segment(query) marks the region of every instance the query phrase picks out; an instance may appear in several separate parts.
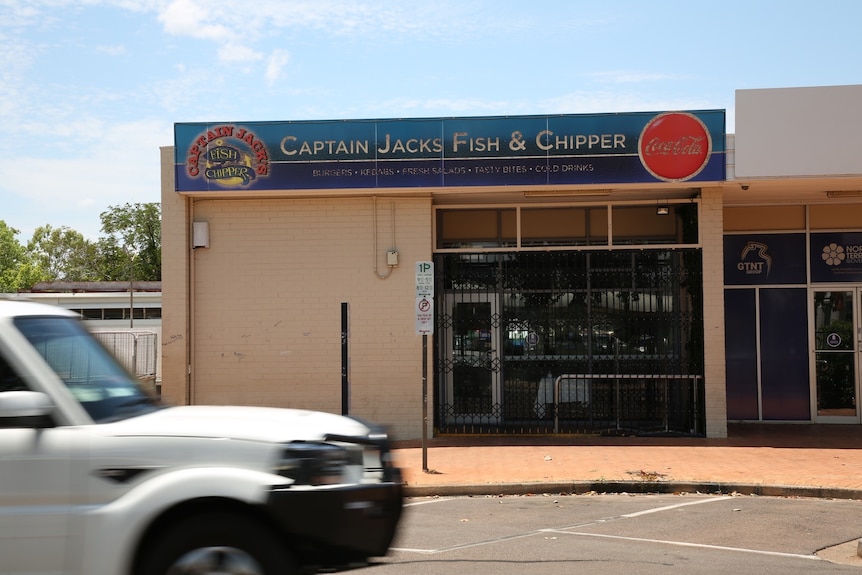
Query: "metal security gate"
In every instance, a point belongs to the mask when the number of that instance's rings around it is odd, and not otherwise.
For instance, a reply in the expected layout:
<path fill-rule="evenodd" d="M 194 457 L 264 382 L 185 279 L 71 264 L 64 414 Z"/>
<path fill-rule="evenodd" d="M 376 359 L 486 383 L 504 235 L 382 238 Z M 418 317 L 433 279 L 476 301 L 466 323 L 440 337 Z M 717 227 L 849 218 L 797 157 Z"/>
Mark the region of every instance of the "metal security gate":
<path fill-rule="evenodd" d="M 114 356 L 118 358 L 126 369 L 142 381 L 151 382 L 156 379 L 158 343 L 157 334 L 149 331 L 94 331 L 93 334 Z"/>
<path fill-rule="evenodd" d="M 702 261 L 700 249 L 627 250 L 436 254 L 435 265 L 438 301 L 435 334 L 435 429 L 439 434 L 535 434 L 558 433 L 601 434 L 666 434 L 699 435 L 704 431 L 702 292 Z"/>

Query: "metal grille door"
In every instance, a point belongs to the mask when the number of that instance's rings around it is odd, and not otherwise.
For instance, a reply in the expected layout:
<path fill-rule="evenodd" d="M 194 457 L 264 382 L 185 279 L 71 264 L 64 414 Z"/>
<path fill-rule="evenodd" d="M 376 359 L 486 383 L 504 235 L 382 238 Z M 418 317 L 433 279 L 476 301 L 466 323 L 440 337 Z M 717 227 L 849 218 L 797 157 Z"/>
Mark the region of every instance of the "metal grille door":
<path fill-rule="evenodd" d="M 438 254 L 436 264 L 438 295 L 436 342 L 436 426 L 439 433 L 670 433 L 698 435 L 703 429 L 703 386 L 702 270 L 700 250 L 694 249 Z"/>

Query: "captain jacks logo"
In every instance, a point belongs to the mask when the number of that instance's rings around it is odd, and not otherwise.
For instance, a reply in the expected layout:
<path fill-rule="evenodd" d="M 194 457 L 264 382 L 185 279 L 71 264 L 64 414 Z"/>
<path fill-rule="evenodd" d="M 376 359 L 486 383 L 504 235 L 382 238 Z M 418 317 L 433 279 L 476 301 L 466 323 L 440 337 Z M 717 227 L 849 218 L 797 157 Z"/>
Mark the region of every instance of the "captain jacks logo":
<path fill-rule="evenodd" d="M 185 170 L 192 179 L 202 177 L 208 181 L 227 187 L 239 187 L 248 185 L 257 178 L 268 176 L 270 168 L 270 154 L 264 142 L 253 132 L 245 128 L 232 125 L 223 125 L 209 128 L 194 140 L 188 150 Z"/>
<path fill-rule="evenodd" d="M 736 268 L 747 275 L 762 275 L 768 278 L 772 265 L 772 258 L 767 252 L 769 247 L 765 243 L 754 241 L 748 241 L 740 254 L 740 258 Z"/>

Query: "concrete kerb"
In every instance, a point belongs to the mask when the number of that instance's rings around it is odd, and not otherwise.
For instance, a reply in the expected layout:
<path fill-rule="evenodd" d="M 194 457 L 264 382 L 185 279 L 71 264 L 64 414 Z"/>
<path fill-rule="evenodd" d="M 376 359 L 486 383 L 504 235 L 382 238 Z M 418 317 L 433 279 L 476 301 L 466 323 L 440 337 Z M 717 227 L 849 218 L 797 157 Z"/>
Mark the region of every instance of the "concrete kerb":
<path fill-rule="evenodd" d="M 512 495 L 568 494 L 579 495 L 593 493 L 614 494 L 677 494 L 744 495 L 782 497 L 800 497 L 826 499 L 862 500 L 862 490 L 846 488 L 726 483 L 714 482 L 691 483 L 679 482 L 615 481 L 579 481 L 577 482 L 553 482 L 456 485 L 404 485 L 403 490 L 405 497 L 501 496 Z"/>

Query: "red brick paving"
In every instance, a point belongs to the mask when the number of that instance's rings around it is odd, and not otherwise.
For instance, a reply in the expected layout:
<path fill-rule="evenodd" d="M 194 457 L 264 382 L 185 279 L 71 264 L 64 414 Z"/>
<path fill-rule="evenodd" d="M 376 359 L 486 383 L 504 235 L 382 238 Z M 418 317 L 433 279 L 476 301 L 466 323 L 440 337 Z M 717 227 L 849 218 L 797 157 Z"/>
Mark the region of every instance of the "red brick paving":
<path fill-rule="evenodd" d="M 542 485 L 593 482 L 661 482 L 680 485 L 710 483 L 735 486 L 780 486 L 843 490 L 849 490 L 849 496 L 862 495 L 862 425 L 732 424 L 727 439 L 608 437 L 483 437 L 435 438 L 427 441 L 424 450 L 420 441 L 396 443 L 395 459 L 403 474 L 408 491 L 431 493 L 436 489 L 473 487 L 473 492 L 486 486 L 490 494 L 500 486 L 536 487 L 539 492 Z M 423 470 L 423 453 L 427 460 L 427 471 Z"/>

